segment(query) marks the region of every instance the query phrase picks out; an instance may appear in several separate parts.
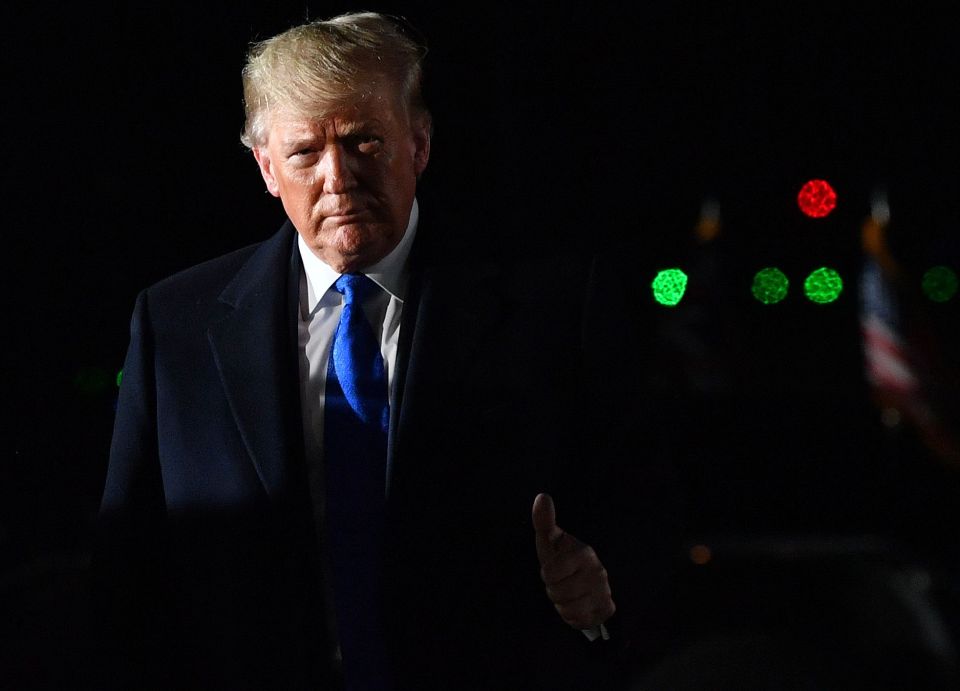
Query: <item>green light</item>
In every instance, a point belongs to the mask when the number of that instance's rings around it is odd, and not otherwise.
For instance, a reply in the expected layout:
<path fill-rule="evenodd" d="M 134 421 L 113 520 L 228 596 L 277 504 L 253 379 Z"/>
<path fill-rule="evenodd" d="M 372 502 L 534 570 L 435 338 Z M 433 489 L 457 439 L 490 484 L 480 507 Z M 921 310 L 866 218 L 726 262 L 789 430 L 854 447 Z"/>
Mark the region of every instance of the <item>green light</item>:
<path fill-rule="evenodd" d="M 788 293 L 789 281 L 786 275 L 779 269 L 775 267 L 763 268 L 755 274 L 752 286 L 752 293 L 758 301 L 766 305 L 776 304 L 784 299 Z"/>
<path fill-rule="evenodd" d="M 841 278 L 835 270 L 826 267 L 822 267 L 812 272 L 804 282 L 804 291 L 808 299 L 818 304 L 826 304 L 835 301 L 843 291 L 843 283 Z"/>
<path fill-rule="evenodd" d="M 116 376 L 116 386 L 119 388 L 121 385 L 122 380 L 123 376 L 123 369 L 119 370 Z"/>
<path fill-rule="evenodd" d="M 958 278 L 956 273 L 948 267 L 944 266 L 936 266 L 926 271 L 922 278 L 922 289 L 924 293 L 930 300 L 942 303 L 951 299 L 958 291 Z"/>
<path fill-rule="evenodd" d="M 677 305 L 684 296 L 687 285 L 688 276 L 681 270 L 674 268 L 659 271 L 652 284 L 652 288 L 655 300 L 662 305 L 672 307 Z"/>

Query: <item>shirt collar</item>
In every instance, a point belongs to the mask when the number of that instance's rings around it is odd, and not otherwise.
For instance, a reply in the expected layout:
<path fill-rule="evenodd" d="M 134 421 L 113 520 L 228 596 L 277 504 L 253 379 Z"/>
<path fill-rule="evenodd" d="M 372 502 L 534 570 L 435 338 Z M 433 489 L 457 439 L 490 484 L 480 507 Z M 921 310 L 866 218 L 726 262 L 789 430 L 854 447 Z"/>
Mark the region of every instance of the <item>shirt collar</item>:
<path fill-rule="evenodd" d="M 418 202 L 414 199 L 406 229 L 399 243 L 390 253 L 362 272 L 391 295 L 402 301 L 405 295 L 408 276 L 407 262 L 418 225 Z M 306 279 L 306 313 L 311 314 L 316 310 L 318 303 L 341 275 L 324 262 L 309 249 L 302 237 L 298 235 L 298 246 Z"/>

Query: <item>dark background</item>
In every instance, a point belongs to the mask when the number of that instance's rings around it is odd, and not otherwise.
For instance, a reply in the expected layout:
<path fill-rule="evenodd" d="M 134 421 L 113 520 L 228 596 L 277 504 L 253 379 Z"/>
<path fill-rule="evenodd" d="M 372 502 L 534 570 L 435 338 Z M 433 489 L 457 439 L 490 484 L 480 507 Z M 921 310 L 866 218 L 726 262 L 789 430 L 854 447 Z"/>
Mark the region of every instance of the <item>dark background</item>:
<path fill-rule="evenodd" d="M 600 3 L 576 12 L 544 3 L 485 4 L 472 9 L 440 3 L 406 2 L 362 6 L 405 16 L 426 35 L 429 45 L 427 95 L 435 120 L 432 160 L 423 183 L 425 199 L 462 209 L 469 222 L 447 231 L 472 252 L 515 258 L 544 249 L 614 250 L 632 258 L 637 285 L 646 286 L 658 268 L 682 265 L 691 276 L 688 296 L 676 309 L 650 308 L 656 360 L 646 363 L 652 396 L 677 417 L 677 460 L 690 495 L 691 539 L 717 536 L 878 534 L 938 573 L 955 589 L 958 470 L 930 452 L 907 422 L 884 426 L 862 375 L 856 281 L 863 259 L 858 235 L 873 193 L 886 190 L 891 208 L 890 242 L 904 270 L 904 324 L 916 326 L 938 354 L 935 385 L 956 392 L 958 299 L 936 306 L 919 294 L 919 274 L 938 263 L 960 270 L 957 236 L 958 131 L 956 21 L 914 2 L 897 10 L 829 3 L 669 7 L 670 3 Z M 45 666 L 44 645 L 82 635 L 80 603 L 92 527 L 106 467 L 118 371 L 122 365 L 130 310 L 138 290 L 182 268 L 269 236 L 283 220 L 279 202 L 266 194 L 251 157 L 238 142 L 242 123 L 240 73 L 247 45 L 302 21 L 360 7 L 344 3 L 177 2 L 11 9 L 4 43 L 6 132 L 7 417 L 0 505 L 0 575 L 19 667 Z M 823 263 L 836 267 L 847 283 L 840 301 L 824 306 L 811 305 L 798 291 L 804 275 Z M 794 199 L 809 178 L 827 178 L 839 192 L 838 209 L 816 223 L 798 213 Z M 762 307 L 748 295 L 754 270 L 775 263 L 791 277 L 791 294 L 782 305 Z M 723 231 L 712 243 L 697 243 L 692 232 L 707 197 L 719 204 Z M 949 426 L 957 430 L 955 392 L 938 403 Z"/>

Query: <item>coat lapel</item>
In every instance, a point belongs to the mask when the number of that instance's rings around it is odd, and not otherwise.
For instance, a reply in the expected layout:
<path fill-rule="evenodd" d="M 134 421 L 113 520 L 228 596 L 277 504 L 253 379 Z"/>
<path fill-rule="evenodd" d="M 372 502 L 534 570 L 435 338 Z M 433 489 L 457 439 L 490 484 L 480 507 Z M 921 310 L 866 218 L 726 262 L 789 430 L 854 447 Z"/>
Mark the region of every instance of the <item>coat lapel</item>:
<path fill-rule="evenodd" d="M 240 434 L 268 495 L 275 499 L 286 487 L 289 462 L 301 447 L 295 432 L 301 427 L 295 336 L 299 261 L 294 242 L 295 233 L 289 221 L 278 233 L 259 247 L 218 298 L 226 307 L 225 317 L 209 326 L 208 336 L 230 407 Z"/>
<path fill-rule="evenodd" d="M 274 236 L 260 246 L 219 296 L 227 313 L 208 328 L 208 336 L 235 422 L 265 490 L 274 499 L 287 487 L 290 461 L 302 452 L 302 419 L 299 402 L 296 319 L 299 285 L 299 257 L 295 243 L 295 231 L 289 222 Z M 498 286 L 496 263 L 458 267 L 425 261 L 420 237 L 412 259 L 410 286 L 404 309 L 397 360 L 388 447 L 387 492 L 392 492 L 404 434 L 416 429 L 418 417 L 434 409 L 442 390 L 469 373 L 470 363 L 497 322 L 504 300 Z"/>

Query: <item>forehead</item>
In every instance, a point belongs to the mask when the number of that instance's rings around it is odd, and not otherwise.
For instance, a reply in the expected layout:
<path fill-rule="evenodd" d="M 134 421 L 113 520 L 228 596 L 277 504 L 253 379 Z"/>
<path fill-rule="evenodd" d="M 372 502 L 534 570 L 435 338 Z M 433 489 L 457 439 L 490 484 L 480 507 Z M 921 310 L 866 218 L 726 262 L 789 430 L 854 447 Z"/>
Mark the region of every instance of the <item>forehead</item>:
<path fill-rule="evenodd" d="M 328 104 L 306 103 L 279 107 L 269 113 L 268 120 L 268 138 L 275 136 L 283 137 L 325 133 L 332 130 L 339 133 L 372 127 L 388 128 L 392 129 L 402 127 L 408 120 L 406 109 L 400 98 L 392 91 L 383 89 L 362 95 L 349 103 L 341 104 Z"/>

